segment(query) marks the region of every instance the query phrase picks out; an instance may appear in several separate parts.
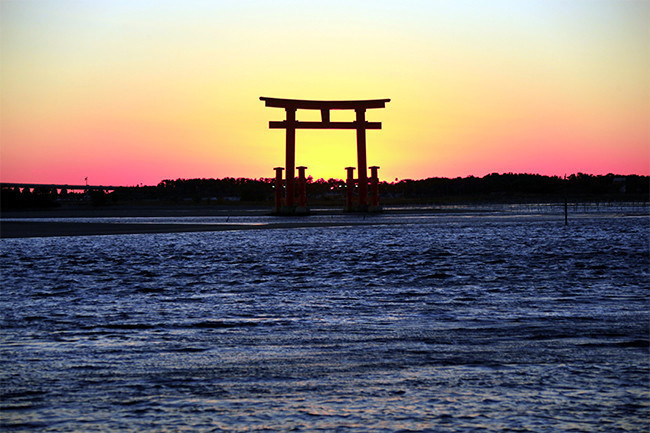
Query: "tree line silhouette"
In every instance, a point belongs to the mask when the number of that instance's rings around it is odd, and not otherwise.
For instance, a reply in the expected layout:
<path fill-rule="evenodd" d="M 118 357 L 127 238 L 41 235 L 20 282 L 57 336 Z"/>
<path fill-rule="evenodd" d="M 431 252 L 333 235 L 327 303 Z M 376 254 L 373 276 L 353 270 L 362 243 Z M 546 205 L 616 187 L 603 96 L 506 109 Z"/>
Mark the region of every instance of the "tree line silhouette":
<path fill-rule="evenodd" d="M 630 175 L 625 176 L 612 174 L 604 175 L 572 174 L 566 178 L 531 174 L 493 173 L 483 177 L 431 178 L 419 180 L 404 179 L 393 182 L 379 182 L 380 200 L 384 203 L 402 204 L 464 202 L 515 202 L 560 201 L 567 197 L 573 201 L 648 201 L 650 196 L 650 176 Z M 222 179 L 186 179 L 164 180 L 155 186 L 121 187 L 111 192 L 93 190 L 76 192 L 45 187 L 31 188 L 3 187 L 0 194 L 2 209 L 55 207 L 65 203 L 81 202 L 99 206 L 117 204 L 157 202 L 172 204 L 223 204 L 252 203 L 269 205 L 273 202 L 275 178 L 248 179 L 227 177 Z M 345 181 L 340 179 L 315 179 L 308 177 L 307 182 L 307 195 L 310 203 L 337 205 L 345 200 Z"/>

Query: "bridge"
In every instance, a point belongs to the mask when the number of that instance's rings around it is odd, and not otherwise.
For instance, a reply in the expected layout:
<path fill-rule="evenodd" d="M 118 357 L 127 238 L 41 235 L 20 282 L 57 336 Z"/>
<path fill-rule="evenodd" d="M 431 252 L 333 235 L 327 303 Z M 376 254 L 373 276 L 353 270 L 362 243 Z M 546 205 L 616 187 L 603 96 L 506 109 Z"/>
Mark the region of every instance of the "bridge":
<path fill-rule="evenodd" d="M 115 186 L 93 185 L 81 185 L 59 184 L 48 184 L 26 183 L 16 183 L 2 182 L 0 184 L 0 188 L 28 188 L 32 189 L 37 188 L 44 188 L 62 190 L 62 189 L 71 190 L 90 190 L 113 191 L 120 188 L 125 188 L 122 186 Z"/>

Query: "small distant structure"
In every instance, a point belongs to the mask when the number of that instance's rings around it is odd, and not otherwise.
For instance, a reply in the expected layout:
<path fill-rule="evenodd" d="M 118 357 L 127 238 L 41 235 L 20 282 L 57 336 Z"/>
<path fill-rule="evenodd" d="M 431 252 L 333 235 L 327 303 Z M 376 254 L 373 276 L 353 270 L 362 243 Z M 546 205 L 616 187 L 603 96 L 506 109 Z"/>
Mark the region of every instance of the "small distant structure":
<path fill-rule="evenodd" d="M 357 133 L 357 145 L 358 193 L 356 201 L 354 197 L 354 167 L 346 167 L 347 175 L 346 187 L 347 191 L 345 210 L 351 212 L 376 212 L 381 210 L 378 197 L 378 166 L 371 166 L 371 197 L 368 201 L 368 183 L 366 149 L 366 129 L 381 129 L 381 122 L 369 122 L 365 120 L 365 110 L 370 109 L 384 108 L 389 99 L 329 101 L 303 100 L 260 97 L 267 107 L 285 108 L 286 121 L 270 121 L 269 129 L 286 129 L 286 152 L 285 167 L 275 167 L 275 206 L 274 213 L 278 215 L 299 215 L 309 213 L 306 200 L 306 189 L 305 166 L 297 167 L 299 171 L 297 196 L 296 198 L 295 159 L 295 130 L 300 129 L 354 129 Z M 331 122 L 330 117 L 330 110 L 355 110 L 356 120 L 352 122 Z M 321 114 L 321 122 L 296 120 L 297 109 L 319 110 Z M 282 177 L 282 170 L 286 170 L 284 183 Z"/>
<path fill-rule="evenodd" d="M 87 181 L 85 185 L 61 184 L 47 184 L 25 183 L 19 183 L 1 182 L 0 187 L 5 188 L 18 188 L 22 189 L 39 188 L 45 188 L 69 192 L 72 191 L 80 191 L 84 192 L 93 191 L 102 191 L 106 193 L 110 191 L 114 191 L 123 187 L 119 186 L 99 185 L 87 185 Z"/>
<path fill-rule="evenodd" d="M 620 177 L 615 177 L 612 182 L 617 188 L 619 193 L 625 193 L 626 191 L 626 185 L 627 177 L 623 176 L 618 176 Z"/>

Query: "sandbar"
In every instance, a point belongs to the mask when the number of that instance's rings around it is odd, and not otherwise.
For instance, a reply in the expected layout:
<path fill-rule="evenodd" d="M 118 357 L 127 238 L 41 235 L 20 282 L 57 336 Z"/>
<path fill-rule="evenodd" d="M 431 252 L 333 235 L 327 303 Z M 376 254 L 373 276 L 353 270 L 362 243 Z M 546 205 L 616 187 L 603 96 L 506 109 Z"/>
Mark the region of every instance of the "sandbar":
<path fill-rule="evenodd" d="M 362 225 L 389 224 L 384 222 L 380 223 L 371 221 L 349 222 L 310 222 L 303 220 L 295 220 L 288 222 L 253 224 L 192 224 L 178 223 L 174 224 L 166 223 L 114 223 L 92 222 L 76 222 L 4 221 L 0 222 L 0 238 L 22 238 L 68 236 L 116 235 L 135 234 L 197 232 L 213 232 L 235 230 L 268 229 L 298 228 L 305 227 L 334 227 L 339 226 Z"/>

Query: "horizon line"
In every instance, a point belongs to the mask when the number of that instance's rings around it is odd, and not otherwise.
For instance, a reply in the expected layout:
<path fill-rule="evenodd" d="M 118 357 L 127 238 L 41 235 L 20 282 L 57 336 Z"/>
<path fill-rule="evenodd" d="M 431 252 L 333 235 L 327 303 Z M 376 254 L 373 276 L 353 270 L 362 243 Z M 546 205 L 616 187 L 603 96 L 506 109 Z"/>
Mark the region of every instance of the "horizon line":
<path fill-rule="evenodd" d="M 62 187 L 68 189 L 78 190 L 89 189 L 113 189 L 124 188 L 147 187 L 155 187 L 165 181 L 192 180 L 213 180 L 236 179 L 242 179 L 259 181 L 261 179 L 270 180 L 274 180 L 274 177 L 242 177 L 227 176 L 219 178 L 215 177 L 210 178 L 206 177 L 192 177 L 184 178 L 180 177 L 175 179 L 167 178 L 161 180 L 156 184 L 145 185 L 144 183 L 129 185 L 84 185 L 68 183 L 45 183 L 23 182 L 12 182 L 0 181 L 0 188 L 25 187 L 30 188 L 43 187 L 58 188 Z M 603 177 L 607 176 L 622 177 L 636 176 L 641 177 L 650 177 L 650 174 L 639 174 L 633 173 L 623 174 L 610 172 L 606 174 L 594 174 L 579 172 L 561 175 L 547 175 L 535 173 L 493 172 L 482 176 L 471 175 L 450 177 L 442 177 L 432 176 L 425 178 L 416 179 L 412 178 L 395 178 L 395 181 L 380 180 L 380 182 L 393 183 L 398 183 L 402 181 L 420 181 L 430 179 L 449 179 L 483 178 L 493 175 L 522 175 L 547 177 L 551 178 L 556 177 L 560 178 L 581 175 L 598 177 L 599 176 Z M 332 179 L 340 181 L 346 181 L 343 179 L 333 178 L 325 179 L 324 177 L 316 178 L 309 176 L 313 180 L 328 180 Z"/>

